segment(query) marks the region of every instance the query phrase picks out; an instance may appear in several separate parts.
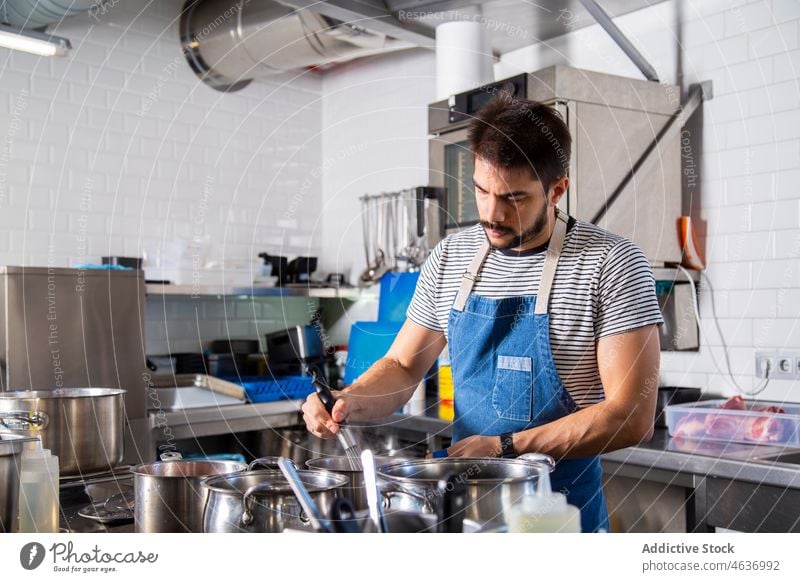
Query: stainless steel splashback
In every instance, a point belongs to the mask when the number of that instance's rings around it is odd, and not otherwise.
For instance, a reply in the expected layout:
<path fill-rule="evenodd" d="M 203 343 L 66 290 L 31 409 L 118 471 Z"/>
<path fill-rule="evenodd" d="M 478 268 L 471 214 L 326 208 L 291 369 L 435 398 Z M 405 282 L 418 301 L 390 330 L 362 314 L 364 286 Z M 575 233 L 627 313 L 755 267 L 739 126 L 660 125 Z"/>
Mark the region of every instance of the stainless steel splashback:
<path fill-rule="evenodd" d="M 129 418 L 144 418 L 146 409 L 146 375 L 143 323 L 145 290 L 142 271 L 103 271 L 40 267 L 0 267 L 0 390 L 53 389 L 60 387 L 99 387 L 127 389 L 126 406 Z"/>
<path fill-rule="evenodd" d="M 596 224 L 638 243 L 654 265 L 681 262 L 681 253 L 677 232 L 677 221 L 681 213 L 680 135 L 658 145 L 654 163 L 644 164 L 613 201 L 611 197 L 670 120 L 680 111 L 679 87 L 572 68 L 558 65 L 496 83 L 489 87 L 510 88 L 516 95 L 551 104 L 562 113 L 569 126 L 573 139 L 570 170 L 571 185 L 562 208 L 578 219 L 592 221 L 608 203 L 608 209 Z M 490 96 L 485 87 L 429 105 L 430 157 L 430 185 L 448 186 L 447 175 L 461 172 L 451 183 L 464 190 L 463 195 L 453 197 L 452 186 L 448 192 L 448 202 L 462 201 L 461 207 L 473 212 L 468 198 L 472 196 L 471 175 L 471 155 L 466 144 L 466 128 L 471 117 Z M 452 204 L 447 208 L 450 218 L 459 216 Z M 459 225 L 470 224 L 469 216 L 465 214 Z"/>

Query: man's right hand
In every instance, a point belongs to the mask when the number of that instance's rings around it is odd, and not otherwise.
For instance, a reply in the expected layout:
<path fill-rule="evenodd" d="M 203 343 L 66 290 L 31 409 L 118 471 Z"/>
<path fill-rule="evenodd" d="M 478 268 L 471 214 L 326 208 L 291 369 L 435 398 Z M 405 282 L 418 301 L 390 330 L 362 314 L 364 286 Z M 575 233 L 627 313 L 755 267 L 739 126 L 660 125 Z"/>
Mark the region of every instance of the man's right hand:
<path fill-rule="evenodd" d="M 309 432 L 320 438 L 335 438 L 339 430 L 339 424 L 347 420 L 353 410 L 352 398 L 342 392 L 334 392 L 336 401 L 330 416 L 316 393 L 309 394 L 302 407 L 303 419 Z"/>

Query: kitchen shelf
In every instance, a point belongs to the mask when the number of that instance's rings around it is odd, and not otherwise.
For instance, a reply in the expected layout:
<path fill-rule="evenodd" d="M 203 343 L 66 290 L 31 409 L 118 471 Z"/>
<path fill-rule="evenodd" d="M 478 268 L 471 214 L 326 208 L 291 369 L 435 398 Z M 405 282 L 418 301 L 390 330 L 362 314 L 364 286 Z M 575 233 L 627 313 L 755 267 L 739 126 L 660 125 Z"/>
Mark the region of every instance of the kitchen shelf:
<path fill-rule="evenodd" d="M 346 288 L 339 288 L 329 287 L 325 288 L 293 287 L 270 287 L 254 285 L 244 287 L 240 286 L 202 286 L 152 283 L 146 285 L 146 294 L 153 296 L 224 297 L 304 297 L 338 299 L 353 301 L 360 299 L 364 290 L 356 287 Z"/>
<path fill-rule="evenodd" d="M 160 412 L 150 411 L 148 417 L 149 429 L 155 433 L 154 441 L 159 442 L 174 439 L 178 440 L 235 433 L 240 432 L 281 428 L 297 425 L 301 423 L 300 400 L 290 400 L 277 402 L 235 405 Z M 164 433 L 165 428 L 169 428 L 169 434 Z"/>

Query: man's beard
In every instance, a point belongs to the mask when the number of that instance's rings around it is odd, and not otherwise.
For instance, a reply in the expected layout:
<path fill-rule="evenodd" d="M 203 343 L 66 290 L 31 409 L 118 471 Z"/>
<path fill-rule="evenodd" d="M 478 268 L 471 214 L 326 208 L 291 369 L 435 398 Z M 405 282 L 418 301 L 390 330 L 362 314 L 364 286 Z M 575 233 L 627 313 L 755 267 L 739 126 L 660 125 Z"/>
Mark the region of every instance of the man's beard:
<path fill-rule="evenodd" d="M 502 250 L 520 247 L 540 234 L 547 224 L 547 219 L 548 207 L 546 204 L 542 211 L 536 218 L 532 226 L 521 233 L 517 233 L 506 227 L 490 222 L 481 220 L 480 223 L 485 229 L 495 230 L 514 235 L 509 243 L 499 246 L 490 243 L 493 248 Z"/>

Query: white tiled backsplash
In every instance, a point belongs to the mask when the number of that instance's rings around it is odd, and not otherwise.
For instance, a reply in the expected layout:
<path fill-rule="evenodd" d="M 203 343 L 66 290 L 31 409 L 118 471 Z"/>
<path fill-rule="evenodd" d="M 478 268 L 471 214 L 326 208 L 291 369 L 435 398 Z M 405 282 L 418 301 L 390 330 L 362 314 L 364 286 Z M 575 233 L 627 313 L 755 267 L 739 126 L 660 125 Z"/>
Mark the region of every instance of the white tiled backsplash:
<path fill-rule="evenodd" d="M 321 255 L 321 270 L 355 274 L 364 268 L 358 195 L 413 186 L 427 182 L 427 105 L 435 97 L 435 67 L 432 52 L 410 51 L 343 64 L 326 73 L 257 81 L 241 92 L 223 96 L 199 83 L 179 56 L 174 20 L 182 3 L 133 1 L 117 3 L 98 23 L 71 19 L 57 30 L 70 37 L 76 50 L 69 59 L 42 59 L 0 50 L 0 149 L 0 261 L 9 264 L 66 264 L 107 254 L 152 255 L 178 237 L 203 236 L 213 243 L 213 253 L 229 259 L 248 259 L 261 251 Z M 704 105 L 702 148 L 698 152 L 700 217 L 707 222 L 707 276 L 737 382 L 746 389 L 758 384 L 753 375 L 755 350 L 800 350 L 800 4 L 796 0 L 670 0 L 615 20 L 668 83 L 683 84 L 713 79 L 715 98 Z M 308 319 L 304 300 L 281 304 L 276 318 L 265 309 L 258 316 L 237 303 L 227 317 L 214 299 L 185 304 L 171 297 L 148 304 L 148 345 L 166 347 L 168 329 L 172 351 L 196 349 L 198 320 L 211 339 L 228 328 L 254 338 L 259 317 L 271 325 L 301 323 Z M 594 26 L 506 55 L 496 66 L 497 79 L 558 63 L 640 78 L 640 74 L 600 28 Z M 700 307 L 704 320 L 700 353 L 663 353 L 662 384 L 700 386 L 718 392 L 735 393 L 720 369 L 725 366 L 720 335 L 710 318 L 711 294 L 705 286 Z M 800 388 L 791 381 L 772 381 L 762 397 L 800 400 Z"/>

